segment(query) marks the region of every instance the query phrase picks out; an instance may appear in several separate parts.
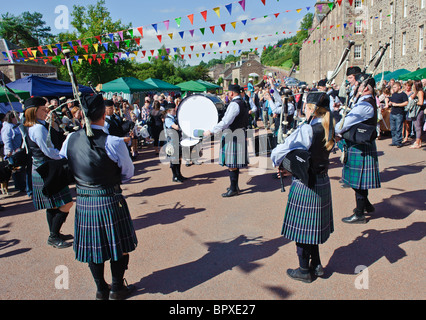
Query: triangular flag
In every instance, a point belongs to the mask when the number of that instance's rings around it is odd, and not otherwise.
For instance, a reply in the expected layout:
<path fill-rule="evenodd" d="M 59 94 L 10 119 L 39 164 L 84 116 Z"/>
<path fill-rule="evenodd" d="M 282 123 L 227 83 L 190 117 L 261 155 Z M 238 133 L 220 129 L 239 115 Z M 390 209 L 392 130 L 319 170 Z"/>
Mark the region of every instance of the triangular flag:
<path fill-rule="evenodd" d="M 213 34 L 214 34 L 215 26 L 210 26 L 210 29 Z"/>
<path fill-rule="evenodd" d="M 328 3 L 329 9 L 332 10 L 334 5 L 334 3 L 330 2 L 332 3 Z"/>
<path fill-rule="evenodd" d="M 136 29 L 139 31 L 139 32 L 142 38 L 143 36 L 143 27 L 140 27 Z"/>
<path fill-rule="evenodd" d="M 96 43 L 97 44 L 93 44 L 93 46 L 95 49 L 95 51 L 98 51 L 98 46 L 100 46 Z"/>
<path fill-rule="evenodd" d="M 119 31 L 118 33 L 122 41 L 123 41 L 123 31 Z"/>
<path fill-rule="evenodd" d="M 120 42 L 119 41 L 116 41 L 113 43 L 117 46 L 118 50 L 120 46 Z"/>
<path fill-rule="evenodd" d="M 202 44 L 204 50 L 206 48 L 206 44 Z"/>
<path fill-rule="evenodd" d="M 192 52 L 194 48 L 193 44 L 192 46 L 190 46 L 191 50 Z"/>
<path fill-rule="evenodd" d="M 169 28 L 169 20 L 168 20 L 164 21 L 164 23 L 167 31 Z"/>
<path fill-rule="evenodd" d="M 183 46 L 182 49 L 184 53 L 186 49 L 186 46 Z"/>
<path fill-rule="evenodd" d="M 217 8 L 213 8 L 213 10 L 217 15 L 219 19 L 220 17 L 220 7 L 215 7 Z"/>
<path fill-rule="evenodd" d="M 205 29 L 206 28 L 201 28 L 199 29 L 202 34 L 204 35 Z"/>
<path fill-rule="evenodd" d="M 241 22 L 245 25 L 246 25 L 247 19 L 243 20 Z"/>
<path fill-rule="evenodd" d="M 114 42 L 114 34 L 113 33 L 109 33 L 108 35 L 112 42 L 113 40 Z"/>
<path fill-rule="evenodd" d="M 191 25 L 193 25 L 194 15 L 195 14 L 191 14 L 187 16 L 191 23 Z"/>
<path fill-rule="evenodd" d="M 211 49 L 213 47 L 213 43 L 212 43 L 209 44 Z"/>
<path fill-rule="evenodd" d="M 266 5 L 266 0 L 261 0 L 264 5 Z"/>
<path fill-rule="evenodd" d="M 353 1 L 353 0 L 349 0 L 349 3 L 352 7 Z"/>
<path fill-rule="evenodd" d="M 189 30 L 190 33 L 193 38 L 194 32 L 194 30 Z"/>
<path fill-rule="evenodd" d="M 341 6 L 342 0 L 337 0 L 337 2 L 339 5 L 340 6 Z"/>
<path fill-rule="evenodd" d="M 151 54 L 151 56 L 153 56 L 155 52 L 155 50 L 150 50 Z"/>
<path fill-rule="evenodd" d="M 95 36 L 95 38 L 99 41 L 97 42 L 101 43 L 101 36 Z"/>
<path fill-rule="evenodd" d="M 245 0 L 241 0 L 240 2 L 239 0 L 239 3 L 241 6 L 244 12 L 245 10 Z"/>
<path fill-rule="evenodd" d="M 156 30 L 154 31 L 158 32 L 157 28 L 157 24 L 152 24 L 152 27 Z"/>
<path fill-rule="evenodd" d="M 51 45 L 47 45 L 47 49 L 48 48 L 50 52 L 52 52 L 52 48 Z"/>
<path fill-rule="evenodd" d="M 36 57 L 37 53 L 37 50 L 31 50 L 33 56 Z"/>
<path fill-rule="evenodd" d="M 300 13 L 302 9 L 300 8 L 295 10 L 298 12 L 296 13 Z"/>
<path fill-rule="evenodd" d="M 130 35 L 133 40 L 134 34 L 134 33 L 133 29 L 129 29 L 128 32 Z"/>
<path fill-rule="evenodd" d="M 177 24 L 178 28 L 180 28 L 181 22 L 181 17 L 176 18 L 175 20 Z"/>
<path fill-rule="evenodd" d="M 179 34 L 181 37 L 182 40 L 184 36 L 184 31 L 180 31 L 182 32 L 179 32 Z"/>
<path fill-rule="evenodd" d="M 274 15 L 277 19 L 280 13 L 276 13 Z"/>
<path fill-rule="evenodd" d="M 173 39 L 173 33 L 169 33 L 168 36 L 169 34 L 170 39 Z"/>
<path fill-rule="evenodd" d="M 77 54 L 78 48 L 78 46 L 74 46 L 73 48 L 76 54 Z"/>
<path fill-rule="evenodd" d="M 141 38 L 135 38 L 135 40 L 138 46 L 140 46 L 140 44 Z"/>
<path fill-rule="evenodd" d="M 225 5 L 225 7 L 228 11 L 231 16 L 232 12 L 232 2 L 231 4 Z"/>
<path fill-rule="evenodd" d="M 236 22 L 231 22 L 231 24 L 235 30 L 236 24 Z"/>
<path fill-rule="evenodd" d="M 207 16 L 207 10 L 200 12 L 206 22 Z"/>
<path fill-rule="evenodd" d="M 160 43 L 161 43 L 162 39 L 162 35 L 157 35 L 157 37 Z"/>
<path fill-rule="evenodd" d="M 221 27 L 225 33 L 226 24 L 221 24 Z"/>

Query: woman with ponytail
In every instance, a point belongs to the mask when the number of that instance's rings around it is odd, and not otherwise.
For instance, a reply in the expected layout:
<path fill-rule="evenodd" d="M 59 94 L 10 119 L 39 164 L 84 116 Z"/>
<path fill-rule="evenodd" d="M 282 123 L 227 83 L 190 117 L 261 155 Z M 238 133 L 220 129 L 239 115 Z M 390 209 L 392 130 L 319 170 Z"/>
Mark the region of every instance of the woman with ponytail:
<path fill-rule="evenodd" d="M 324 272 L 320 259 L 319 244 L 324 244 L 334 230 L 331 190 L 330 181 L 328 176 L 329 160 L 330 153 L 334 146 L 334 123 L 329 107 L 329 96 L 323 92 L 313 92 L 308 95 L 305 111 L 306 116 L 309 120 L 308 124 L 304 124 L 288 137 L 283 144 L 277 146 L 270 156 L 275 167 L 280 167 L 284 159 L 288 162 L 287 156 L 294 151 L 301 150 L 310 152 L 309 169 L 309 185 L 294 175 L 289 193 L 282 231 L 282 235 L 288 239 L 296 242 L 297 253 L 299 260 L 299 269 L 287 269 L 287 275 L 293 279 L 309 283 L 312 282 L 314 276 L 322 276 Z M 279 173 L 283 175 L 283 169 L 279 169 Z"/>

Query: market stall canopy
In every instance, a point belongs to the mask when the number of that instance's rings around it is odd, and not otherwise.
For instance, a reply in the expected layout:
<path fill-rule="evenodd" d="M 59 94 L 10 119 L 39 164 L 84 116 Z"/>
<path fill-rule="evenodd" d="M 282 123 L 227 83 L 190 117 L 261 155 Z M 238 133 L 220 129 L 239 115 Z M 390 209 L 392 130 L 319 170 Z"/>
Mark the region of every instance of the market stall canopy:
<path fill-rule="evenodd" d="M 0 87 L 0 103 L 8 103 L 10 99 L 10 102 L 19 102 L 17 98 L 15 98 L 6 88 L 6 90 L 2 87 Z M 25 91 L 17 90 L 13 90 L 22 100 L 26 100 L 26 99 L 30 98 L 30 96 L 29 92 Z"/>
<path fill-rule="evenodd" d="M 179 87 L 164 81 L 158 79 L 150 78 L 144 81 L 144 82 L 156 88 L 157 92 L 166 91 L 181 91 L 181 88 Z"/>
<path fill-rule="evenodd" d="M 381 81 L 382 77 L 382 75 L 384 76 L 392 72 L 388 71 L 385 71 L 382 73 L 380 73 L 374 76 L 374 80 L 377 82 Z"/>
<path fill-rule="evenodd" d="M 220 86 L 200 79 L 195 82 L 198 82 L 202 84 L 211 89 L 219 89 L 222 87 Z"/>
<path fill-rule="evenodd" d="M 46 78 L 35 76 L 29 76 L 10 83 L 6 85 L 13 90 L 19 90 L 28 92 L 32 96 L 55 97 L 65 96 L 69 97 L 73 97 L 73 91 L 71 82 L 61 81 L 56 79 Z M 82 93 L 93 93 L 92 89 L 88 87 L 79 85 L 79 91 Z"/>
<path fill-rule="evenodd" d="M 196 81 L 191 80 L 191 81 L 184 82 L 176 85 L 179 87 L 180 87 L 181 91 L 188 92 L 188 91 L 195 92 L 205 92 L 212 89 L 210 88 L 204 84 L 200 83 Z"/>
<path fill-rule="evenodd" d="M 422 68 L 424 69 L 420 69 L 413 72 L 402 75 L 397 79 L 399 80 L 405 81 L 410 80 L 419 80 L 426 79 L 426 68 Z"/>
<path fill-rule="evenodd" d="M 117 79 L 102 85 L 102 91 L 106 93 L 110 92 L 113 93 L 120 93 L 131 94 L 139 92 L 146 92 L 155 91 L 156 89 L 155 87 L 145 82 L 132 77 L 124 77 Z"/>
<path fill-rule="evenodd" d="M 406 69 L 399 69 L 395 71 L 387 74 L 384 76 L 384 80 L 388 81 L 392 79 L 397 79 L 401 76 L 405 74 L 412 72 Z"/>

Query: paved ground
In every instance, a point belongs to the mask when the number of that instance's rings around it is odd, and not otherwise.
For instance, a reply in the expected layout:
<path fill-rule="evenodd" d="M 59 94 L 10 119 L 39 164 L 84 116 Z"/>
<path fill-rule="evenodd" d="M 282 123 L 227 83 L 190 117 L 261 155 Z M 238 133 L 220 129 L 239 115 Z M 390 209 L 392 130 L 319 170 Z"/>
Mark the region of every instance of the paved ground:
<path fill-rule="evenodd" d="M 353 190 L 340 188 L 338 181 L 341 175 L 340 154 L 332 155 L 332 166 L 329 173 L 332 183 L 335 230 L 328 242 L 319 247 L 326 275 L 310 284 L 293 281 L 285 275 L 286 269 L 298 266 L 295 245 L 280 236 L 282 221 L 290 183 L 289 177 L 285 181 L 287 192 L 281 193 L 279 180 L 273 178 L 274 171 L 268 158 L 255 159 L 249 170 L 244 170 L 240 178 L 241 196 L 224 200 L 220 195 L 230 185 L 226 170 L 215 164 L 205 164 L 201 166 L 183 167 L 183 174 L 191 179 L 183 184 L 172 183 L 170 169 L 159 161 L 151 148 L 143 148 L 135 164 L 136 170 L 134 179 L 124 187 L 140 245 L 130 257 L 130 266 L 126 276 L 128 282 L 136 285 L 137 291 L 131 300 L 204 300 L 355 299 L 425 299 L 426 224 L 425 189 L 425 148 L 418 150 L 389 147 L 390 138 L 378 141 L 382 182 L 382 189 L 370 191 L 370 199 L 377 209 L 366 225 L 348 225 L 341 222 L 341 218 L 350 215 L 355 205 Z M 86 265 L 75 260 L 72 248 L 57 250 L 47 245 L 47 224 L 44 211 L 35 212 L 27 196 L 8 196 L 0 200 L 5 209 L 0 215 L 0 300 L 38 299 L 43 300 L 93 300 L 96 288 Z M 63 229 L 63 233 L 73 233 L 74 207 Z M 268 164 L 267 171 L 257 170 L 259 162 Z M 360 265 L 368 267 L 361 275 L 356 274 Z M 105 277 L 110 281 L 109 267 Z"/>

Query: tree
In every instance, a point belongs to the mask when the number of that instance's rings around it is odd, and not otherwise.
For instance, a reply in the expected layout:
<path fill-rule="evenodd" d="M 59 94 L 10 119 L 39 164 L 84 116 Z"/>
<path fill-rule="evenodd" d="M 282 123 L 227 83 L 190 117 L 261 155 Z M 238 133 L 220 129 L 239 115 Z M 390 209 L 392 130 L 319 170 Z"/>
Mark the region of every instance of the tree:
<path fill-rule="evenodd" d="M 105 0 L 100 0 L 94 5 L 89 5 L 86 7 L 78 5 L 74 5 L 71 15 L 72 19 L 71 24 L 76 30 L 72 33 L 60 33 L 57 38 L 58 42 L 67 42 L 71 40 L 85 39 L 89 44 L 97 42 L 96 36 L 104 34 L 115 33 L 122 30 L 127 30 L 131 28 L 131 24 L 126 25 L 121 23 L 121 20 L 113 21 L 108 10 L 105 6 Z M 139 48 L 133 39 L 128 46 L 120 42 L 120 47 L 113 46 L 109 46 L 107 50 L 99 44 L 104 53 L 105 60 L 91 60 L 91 63 L 73 63 L 73 68 L 78 80 L 82 84 L 86 84 L 90 81 L 95 85 L 108 82 L 116 79 L 120 77 L 133 77 L 138 69 L 135 64 L 127 59 L 120 59 L 115 53 L 120 52 L 124 55 L 128 52 L 139 50 Z M 55 63 L 58 68 L 58 77 L 64 80 L 69 80 L 68 71 L 57 59 Z M 82 48 L 78 48 L 81 60 L 86 53 L 90 56 L 99 53 L 90 45 L 88 54 Z M 114 59 L 118 59 L 116 64 Z"/>

